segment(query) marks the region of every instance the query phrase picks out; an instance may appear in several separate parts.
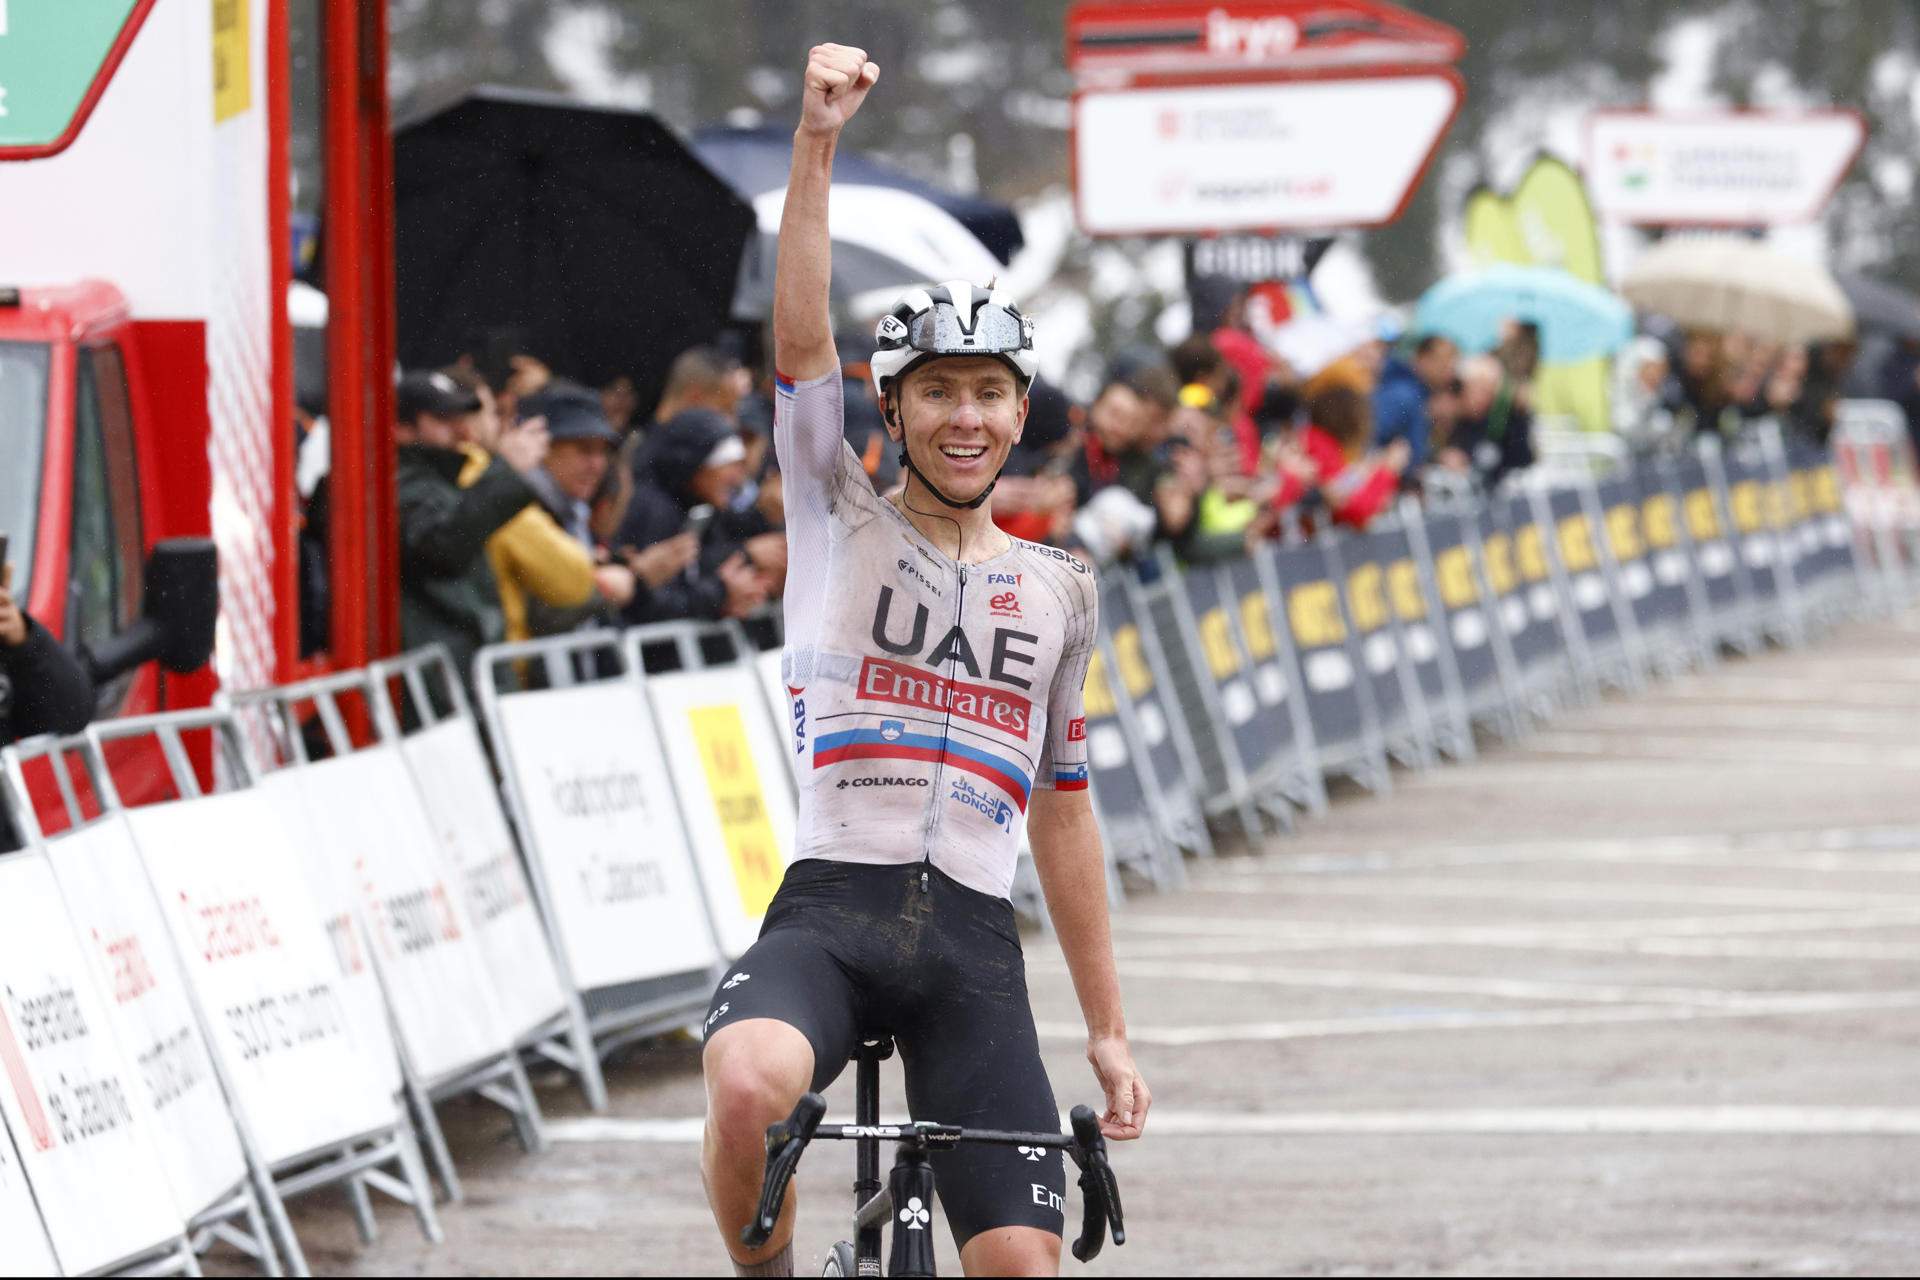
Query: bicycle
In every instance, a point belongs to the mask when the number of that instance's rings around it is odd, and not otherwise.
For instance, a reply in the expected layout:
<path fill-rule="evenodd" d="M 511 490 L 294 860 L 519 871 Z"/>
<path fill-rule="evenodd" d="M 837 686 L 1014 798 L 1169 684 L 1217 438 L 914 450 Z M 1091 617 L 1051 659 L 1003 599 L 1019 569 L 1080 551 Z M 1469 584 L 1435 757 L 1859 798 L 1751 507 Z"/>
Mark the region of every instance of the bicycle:
<path fill-rule="evenodd" d="M 792 1177 L 808 1144 L 817 1138 L 856 1141 L 854 1241 L 837 1241 L 825 1262 L 823 1276 L 880 1276 L 881 1234 L 886 1223 L 894 1224 L 887 1276 L 929 1278 L 936 1274 L 930 1226 L 935 1180 L 928 1156 L 930 1150 L 971 1142 L 1022 1147 L 1059 1147 L 1075 1161 L 1083 1202 L 1082 1231 L 1071 1247 L 1074 1258 L 1087 1263 L 1099 1254 L 1109 1233 L 1118 1247 L 1126 1238 L 1119 1194 L 1096 1115 L 1090 1107 L 1076 1106 L 1070 1114 L 1072 1135 L 983 1130 L 919 1121 L 894 1126 L 879 1124 L 879 1063 L 893 1054 L 890 1037 L 865 1038 L 856 1054 L 856 1124 L 822 1126 L 827 1104 L 818 1093 L 805 1093 L 786 1120 L 768 1127 L 766 1169 L 755 1215 L 740 1236 L 749 1248 L 761 1248 L 770 1239 Z M 878 1181 L 881 1141 L 897 1140 L 896 1160 L 885 1187 Z"/>

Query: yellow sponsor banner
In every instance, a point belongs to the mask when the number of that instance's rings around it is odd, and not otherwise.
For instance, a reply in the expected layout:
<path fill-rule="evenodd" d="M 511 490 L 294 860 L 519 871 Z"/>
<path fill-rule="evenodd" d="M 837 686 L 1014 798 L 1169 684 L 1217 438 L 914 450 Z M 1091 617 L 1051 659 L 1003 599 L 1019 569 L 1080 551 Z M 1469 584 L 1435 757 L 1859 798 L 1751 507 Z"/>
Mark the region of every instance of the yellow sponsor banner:
<path fill-rule="evenodd" d="M 247 112 L 252 106 L 251 43 L 251 0 L 211 0 L 212 8 L 214 107 L 214 119 L 217 124 Z"/>
<path fill-rule="evenodd" d="M 1685 513 L 1690 536 L 1697 541 L 1715 540 L 1722 534 L 1717 506 L 1711 491 L 1703 488 L 1690 491 L 1685 498 Z"/>
<path fill-rule="evenodd" d="M 782 878 L 783 867 L 776 838 L 765 806 L 765 794 L 754 761 L 739 708 L 731 704 L 690 708 L 688 717 L 728 853 L 743 911 L 751 917 L 763 916 Z"/>
<path fill-rule="evenodd" d="M 1790 479 L 1792 516 L 1795 522 L 1805 520 L 1814 511 L 1813 490 L 1813 477 L 1810 472 L 1803 470 L 1792 472 Z"/>
<path fill-rule="evenodd" d="M 1337 587 L 1330 581 L 1318 581 L 1295 586 L 1288 595 L 1288 616 L 1297 644 L 1303 648 L 1321 648 L 1340 643 L 1346 639 L 1346 630 L 1341 611 Z"/>
<path fill-rule="evenodd" d="M 1364 635 L 1374 632 L 1386 624 L 1389 618 L 1384 590 L 1384 573 L 1378 564 L 1368 563 L 1355 568 L 1348 576 L 1348 603 L 1356 630 Z"/>
<path fill-rule="evenodd" d="M 1790 484 L 1785 480 L 1771 482 L 1763 487 L 1766 505 L 1766 514 L 1769 527 L 1780 531 L 1790 527 L 1792 520 L 1793 504 Z"/>
<path fill-rule="evenodd" d="M 1511 592 L 1516 584 L 1516 574 L 1513 561 L 1511 537 L 1504 533 L 1496 533 L 1485 537 L 1482 545 L 1484 562 L 1490 587 L 1496 595 L 1505 595 Z"/>
<path fill-rule="evenodd" d="M 1823 514 L 1833 513 L 1841 509 L 1842 503 L 1837 475 L 1831 466 L 1822 466 L 1813 472 L 1812 485 L 1812 501 L 1815 510 Z"/>
<path fill-rule="evenodd" d="M 1418 621 L 1427 617 L 1427 607 L 1416 564 L 1410 559 L 1403 559 L 1394 562 L 1387 570 L 1387 589 L 1397 615 L 1404 621 Z"/>
<path fill-rule="evenodd" d="M 1434 563 L 1438 590 L 1443 604 L 1448 608 L 1457 608 L 1475 603 L 1480 599 L 1480 592 L 1473 573 L 1468 549 L 1464 546 L 1455 546 L 1441 552 Z"/>
<path fill-rule="evenodd" d="M 1606 522 L 1608 543 L 1617 562 L 1623 562 L 1639 558 L 1643 553 L 1637 506 L 1622 503 L 1606 511 Z"/>
<path fill-rule="evenodd" d="M 1515 558 L 1520 577 L 1527 583 L 1543 582 L 1549 575 L 1549 566 L 1545 550 L 1544 534 L 1538 525 L 1529 524 L 1517 529 L 1514 535 Z"/>
<path fill-rule="evenodd" d="M 1735 528 L 1742 533 L 1755 532 L 1763 527 L 1764 521 L 1762 486 L 1758 481 L 1746 480 L 1733 485 L 1730 490 L 1729 503 Z"/>
<path fill-rule="evenodd" d="M 1111 717 L 1117 713 L 1117 701 L 1108 680 L 1103 652 L 1097 647 L 1090 656 L 1083 688 L 1083 707 L 1085 715 L 1090 719 Z"/>
<path fill-rule="evenodd" d="M 1255 661 L 1263 661 L 1274 656 L 1278 649 L 1265 596 L 1262 592 L 1256 591 L 1244 596 L 1240 603 L 1241 628 L 1247 644 L 1250 657 Z"/>
<path fill-rule="evenodd" d="M 1129 623 L 1116 631 L 1113 637 L 1116 663 L 1122 680 L 1131 697 L 1139 698 L 1154 688 L 1153 670 L 1144 655 L 1140 630 L 1136 624 Z"/>
<path fill-rule="evenodd" d="M 1217 678 L 1226 678 L 1241 669 L 1240 655 L 1230 636 L 1230 621 L 1224 608 L 1216 607 L 1198 618 L 1198 631 L 1211 673 Z"/>
<path fill-rule="evenodd" d="M 1677 503 L 1671 495 L 1657 494 L 1646 498 L 1641 509 L 1642 530 L 1647 546 L 1657 550 L 1663 550 L 1676 546 L 1678 539 L 1677 516 Z"/>
<path fill-rule="evenodd" d="M 1558 524 L 1558 535 L 1563 563 L 1568 573 L 1578 573 L 1593 569 L 1597 563 L 1597 555 L 1593 544 L 1592 529 L 1583 513 L 1562 518 Z"/>

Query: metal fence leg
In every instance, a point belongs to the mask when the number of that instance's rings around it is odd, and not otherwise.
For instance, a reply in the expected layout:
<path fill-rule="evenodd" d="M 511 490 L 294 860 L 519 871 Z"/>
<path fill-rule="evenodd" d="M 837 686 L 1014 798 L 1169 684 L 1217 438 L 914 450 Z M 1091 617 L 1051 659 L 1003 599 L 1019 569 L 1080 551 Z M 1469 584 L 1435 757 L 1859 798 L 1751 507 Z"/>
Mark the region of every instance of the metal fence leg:
<path fill-rule="evenodd" d="M 405 1180 L 412 1190 L 414 1197 L 413 1207 L 422 1232 L 431 1243 L 438 1244 L 444 1242 L 444 1235 L 438 1219 L 431 1187 L 416 1139 L 411 1130 L 403 1125 L 396 1132 L 399 1157 Z"/>
<path fill-rule="evenodd" d="M 356 1174 L 345 1180 L 351 1210 L 363 1245 L 370 1246 L 376 1242 L 378 1235 L 378 1225 L 373 1211 L 370 1195 L 363 1176 Z M 344 1153 L 350 1156 L 355 1152 L 350 1143 Z"/>

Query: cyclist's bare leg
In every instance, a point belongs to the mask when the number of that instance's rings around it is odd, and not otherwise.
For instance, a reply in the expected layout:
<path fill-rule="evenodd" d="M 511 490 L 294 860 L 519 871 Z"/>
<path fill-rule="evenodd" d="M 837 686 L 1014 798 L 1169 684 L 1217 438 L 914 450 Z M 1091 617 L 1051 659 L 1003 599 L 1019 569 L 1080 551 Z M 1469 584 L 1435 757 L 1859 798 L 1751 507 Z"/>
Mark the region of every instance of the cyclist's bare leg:
<path fill-rule="evenodd" d="M 968 1240 L 961 1250 L 962 1265 L 968 1276 L 1055 1276 L 1059 1273 L 1062 1237 L 1044 1229 L 1017 1226 L 983 1230 Z"/>
<path fill-rule="evenodd" d="M 774 1019 L 756 1018 L 728 1025 L 711 1035 L 702 1054 L 708 1105 L 701 1164 L 708 1199 L 730 1257 L 738 1265 L 753 1265 L 778 1257 L 791 1241 L 798 1189 L 790 1188 L 779 1223 L 767 1245 L 758 1250 L 746 1250 L 738 1238 L 756 1208 L 765 1167 L 767 1127 L 786 1118 L 811 1083 L 815 1055 L 806 1037 L 795 1027 Z"/>

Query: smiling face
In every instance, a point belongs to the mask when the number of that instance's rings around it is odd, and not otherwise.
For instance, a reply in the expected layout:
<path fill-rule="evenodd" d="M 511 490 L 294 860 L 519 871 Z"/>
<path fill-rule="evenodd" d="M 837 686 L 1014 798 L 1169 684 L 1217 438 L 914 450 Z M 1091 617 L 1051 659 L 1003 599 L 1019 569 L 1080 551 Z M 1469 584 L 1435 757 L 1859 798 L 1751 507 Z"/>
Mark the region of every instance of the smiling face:
<path fill-rule="evenodd" d="M 897 442 L 905 435 L 912 461 L 940 492 L 962 503 L 975 498 L 999 473 L 1012 446 L 1019 440 L 1029 404 L 1011 370 L 1002 361 L 988 357 L 946 357 L 926 362 L 902 380 L 898 394 L 898 412 L 888 423 L 889 435 Z"/>

